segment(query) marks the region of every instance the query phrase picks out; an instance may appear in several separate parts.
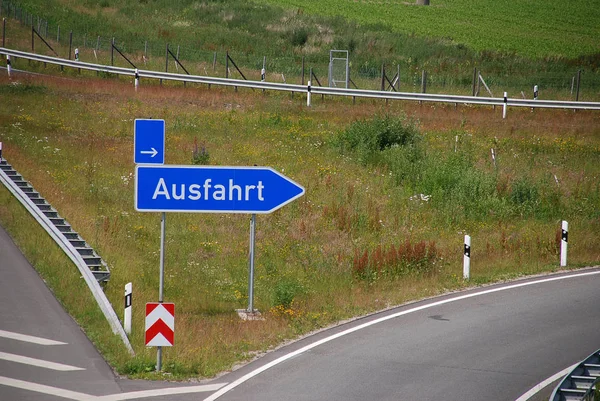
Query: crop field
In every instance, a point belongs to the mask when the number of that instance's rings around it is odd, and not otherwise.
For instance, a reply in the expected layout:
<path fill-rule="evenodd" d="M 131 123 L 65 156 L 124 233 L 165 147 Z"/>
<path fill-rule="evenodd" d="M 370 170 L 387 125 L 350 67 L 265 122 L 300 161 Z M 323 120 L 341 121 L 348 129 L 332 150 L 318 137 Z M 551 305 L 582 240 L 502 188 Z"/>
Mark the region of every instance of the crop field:
<path fill-rule="evenodd" d="M 181 379 L 212 377 L 297 337 L 358 316 L 449 291 L 558 270 L 561 219 L 569 222 L 569 268 L 600 265 L 600 112 L 510 108 L 505 120 L 500 108 L 320 97 L 308 108 L 302 95 L 144 81 L 136 93 L 132 80 L 16 61 L 15 68 L 35 70 L 36 74 L 0 75 L 0 137 L 4 155 L 111 266 L 111 278 L 104 291 L 120 316 L 124 284 L 133 282 L 133 359 L 124 350 L 93 303 L 77 271 L 4 187 L 0 187 L 0 222 L 89 337 L 119 373 L 135 377 Z M 268 69 L 298 82 L 300 56 L 316 63 L 333 46 L 355 45 L 357 70 L 362 70 L 365 86 L 375 79 L 383 56 L 400 68 L 412 90 L 425 66 L 439 83 L 451 77 L 461 93 L 469 90 L 474 65 L 496 74 L 489 82 L 494 90 L 503 83 L 517 90 L 528 90 L 533 70 L 557 80 L 554 96 L 566 98 L 572 72 L 584 67 L 585 99 L 600 97 L 592 82 L 598 78 L 597 23 L 598 4 L 549 0 L 545 2 L 480 2 L 477 10 L 464 0 L 432 1 L 432 7 L 419 7 L 395 1 L 342 1 L 314 2 L 274 0 L 213 2 L 122 1 L 26 0 L 18 3 L 50 22 L 49 42 L 66 55 L 65 30 L 73 29 L 84 60 L 110 63 L 105 40 L 112 35 L 134 61 L 163 69 L 165 43 L 181 43 L 182 60 L 196 73 L 212 72 L 212 55 L 227 50 L 256 78 L 264 56 L 271 60 Z M 166 223 L 165 301 L 177 304 L 175 346 L 165 350 L 163 374 L 154 373 L 155 350 L 144 347 L 144 303 L 158 300 L 160 214 L 134 211 L 133 127 L 135 118 L 158 118 L 166 121 L 166 164 L 233 166 L 269 166 L 304 186 L 307 194 L 274 213 L 257 217 L 254 304 L 265 320 L 243 322 L 234 310 L 248 307 L 249 215 L 168 213 Z M 29 50 L 31 30 L 9 18 L 8 47 Z M 462 278 L 463 235 L 472 236 L 471 281 Z M 526 37 L 532 9 L 538 14 L 536 37 Z M 547 49 L 537 54 L 534 43 L 545 43 Z M 93 47 L 101 34 L 104 46 Z M 55 37 L 60 24 L 64 37 Z M 144 55 L 144 40 L 151 49 Z"/>
<path fill-rule="evenodd" d="M 480 51 L 493 49 L 499 51 L 534 57 L 561 57 L 574 58 L 582 55 L 598 53 L 600 49 L 598 42 L 600 35 L 600 4 L 583 0 L 567 1 L 558 0 L 508 1 L 484 0 L 432 0 L 429 7 L 414 6 L 414 1 L 396 0 L 373 1 L 369 0 L 342 0 L 322 1 L 300 0 L 257 0 L 262 3 L 285 6 L 316 15 L 338 16 L 350 19 L 362 25 L 383 25 L 397 32 L 414 35 L 439 38 Z"/>

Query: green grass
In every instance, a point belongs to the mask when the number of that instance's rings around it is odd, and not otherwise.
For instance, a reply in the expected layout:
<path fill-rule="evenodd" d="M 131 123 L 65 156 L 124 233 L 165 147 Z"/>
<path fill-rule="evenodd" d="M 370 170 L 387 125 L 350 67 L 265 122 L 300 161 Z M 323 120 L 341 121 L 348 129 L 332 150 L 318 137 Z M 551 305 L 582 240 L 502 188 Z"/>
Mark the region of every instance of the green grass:
<path fill-rule="evenodd" d="M 42 193 L 111 266 L 112 275 L 105 292 L 120 316 L 124 283 L 134 282 L 132 343 L 138 356 L 130 360 L 113 336 L 104 336 L 107 327 L 98 311 L 80 310 L 87 290 L 80 288 L 74 299 L 51 280 L 53 290 L 120 373 L 150 378 L 156 351 L 143 346 L 143 305 L 158 298 L 160 214 L 135 212 L 133 205 L 133 119 L 138 118 L 164 118 L 167 132 L 166 164 L 191 164 L 197 143 L 205 148 L 211 165 L 269 165 L 306 187 L 306 195 L 274 213 L 257 217 L 255 304 L 267 320 L 243 323 L 233 310 L 247 307 L 248 215 L 167 214 L 165 301 L 176 303 L 176 346 L 165 351 L 165 370 L 176 378 L 212 376 L 287 340 L 347 318 L 472 284 L 462 282 L 462 240 L 466 232 L 473 237 L 471 283 L 478 284 L 558 269 L 556 234 L 562 218 L 570 222 L 570 267 L 599 264 L 600 134 L 597 112 L 510 110 L 507 121 L 491 108 L 445 106 L 359 100 L 356 106 L 350 100 L 320 99 L 308 110 L 302 98 L 280 94 L 218 89 L 145 86 L 136 94 L 129 82 L 95 79 L 30 78 L 10 81 L 0 75 L 0 93 L 11 100 L 0 109 L 0 139 L 4 145 L 3 155 Z M 56 247 L 52 246 L 20 208 L 4 191 L 0 219 L 30 260 L 49 277 L 70 268 Z M 40 250 L 50 250 L 57 255 L 45 260 Z M 492 146 L 497 153 L 496 167 L 489 156 Z M 369 142 L 372 131 L 381 140 Z M 70 275 L 78 277 L 73 266 Z"/>
<path fill-rule="evenodd" d="M 583 70 L 580 100 L 596 99 L 600 83 L 597 39 L 600 35 L 596 17 L 600 12 L 598 4 L 580 1 L 519 1 L 510 3 L 494 1 L 439 0 L 429 7 L 419 7 L 398 1 L 373 2 L 367 1 L 254 1 L 200 2 L 189 0 L 175 2 L 126 0 L 122 1 L 97 1 L 49 0 L 43 4 L 37 0 L 23 0 L 17 3 L 30 12 L 49 21 L 48 38 L 62 57 L 68 56 L 69 31 L 73 31 L 73 47 L 79 47 L 82 60 L 110 64 L 110 41 L 114 36 L 116 45 L 140 68 L 164 71 L 166 44 L 182 61 L 191 74 L 225 76 L 225 54 L 226 50 L 247 76 L 258 80 L 265 56 L 268 80 L 281 82 L 283 73 L 287 82 L 300 83 L 304 57 L 306 76 L 311 67 L 322 82 L 326 82 L 330 49 L 350 49 L 351 77 L 361 89 L 379 89 L 381 66 L 385 63 L 390 80 L 400 68 L 401 90 L 420 91 L 422 69 L 428 72 L 428 91 L 470 94 L 473 69 L 478 68 L 496 96 L 506 90 L 513 96 L 520 96 L 521 91 L 530 99 L 533 85 L 540 85 L 540 97 L 570 99 L 572 79 L 579 69 Z M 31 48 L 29 25 L 22 29 L 9 19 L 7 31 L 7 46 L 26 50 Z M 130 66 L 121 56 L 115 55 L 115 65 Z M 40 40 L 36 39 L 36 51 L 49 53 Z M 231 66 L 231 76 L 239 78 L 239 74 Z M 178 71 L 172 60 L 168 71 Z M 57 44 L 59 25 L 61 34 Z"/>

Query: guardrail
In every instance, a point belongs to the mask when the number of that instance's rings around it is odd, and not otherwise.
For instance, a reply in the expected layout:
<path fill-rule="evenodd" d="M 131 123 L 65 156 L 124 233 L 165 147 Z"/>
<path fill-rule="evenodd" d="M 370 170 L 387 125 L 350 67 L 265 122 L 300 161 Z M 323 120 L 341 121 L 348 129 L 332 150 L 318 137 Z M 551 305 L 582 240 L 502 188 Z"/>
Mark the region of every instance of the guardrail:
<path fill-rule="evenodd" d="M 41 55 L 0 47 L 0 54 L 13 57 L 20 58 L 67 67 L 134 77 L 146 78 L 232 87 L 241 87 L 257 89 L 304 93 L 308 94 L 353 97 L 372 98 L 426 102 L 455 103 L 500 106 L 539 108 L 549 108 L 591 110 L 600 110 L 600 102 L 559 101 L 551 100 L 533 100 L 513 98 L 500 98 L 437 94 L 402 92 L 394 92 L 326 87 L 233 79 L 162 72 L 102 65 Z"/>
<path fill-rule="evenodd" d="M 93 274 L 81 256 L 73 246 L 33 202 L 6 174 L 4 170 L 0 169 L 0 181 L 28 211 L 40 225 L 45 230 L 77 267 L 101 310 L 109 323 L 114 334 L 118 334 L 121 338 L 128 351 L 133 355 L 134 351 L 120 322 L 113 308 Z"/>
<path fill-rule="evenodd" d="M 575 366 L 563 379 L 554 390 L 548 401 L 572 401 L 576 400 L 587 401 L 592 401 L 597 400 L 600 395 L 600 391 L 596 387 L 600 381 L 600 350 L 597 350 L 580 363 Z"/>

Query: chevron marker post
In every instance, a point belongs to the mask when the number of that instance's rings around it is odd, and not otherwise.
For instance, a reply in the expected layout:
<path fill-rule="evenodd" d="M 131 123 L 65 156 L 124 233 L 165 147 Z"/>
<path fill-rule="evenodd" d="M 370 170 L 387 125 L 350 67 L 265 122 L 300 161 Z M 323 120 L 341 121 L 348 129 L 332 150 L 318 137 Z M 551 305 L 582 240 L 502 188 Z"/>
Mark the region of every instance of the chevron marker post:
<path fill-rule="evenodd" d="M 155 346 L 159 347 L 166 346 L 173 346 L 174 342 L 174 323 L 175 307 L 174 303 L 159 303 L 155 302 L 146 304 L 145 333 L 145 346 Z"/>

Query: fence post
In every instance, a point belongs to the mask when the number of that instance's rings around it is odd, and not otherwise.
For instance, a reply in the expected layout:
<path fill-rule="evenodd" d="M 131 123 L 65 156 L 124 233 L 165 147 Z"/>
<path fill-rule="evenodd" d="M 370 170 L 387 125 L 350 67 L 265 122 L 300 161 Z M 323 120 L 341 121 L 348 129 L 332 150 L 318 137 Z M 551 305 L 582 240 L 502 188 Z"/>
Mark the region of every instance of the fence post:
<path fill-rule="evenodd" d="M 302 57 L 302 68 L 301 81 L 301 85 L 304 85 L 305 79 L 305 59 L 303 55 Z"/>
<path fill-rule="evenodd" d="M 568 222 L 566 221 L 562 221 L 561 240 L 561 253 L 560 266 L 563 267 L 567 266 L 567 261 L 568 239 Z"/>
<path fill-rule="evenodd" d="M 381 76 L 381 81 L 380 90 L 383 91 L 385 90 L 385 65 L 386 64 L 382 63 Z"/>
<path fill-rule="evenodd" d="M 126 334 L 129 335 L 131 334 L 132 314 L 132 283 L 130 282 L 125 285 L 125 297 L 124 320 L 124 329 Z"/>
<path fill-rule="evenodd" d="M 57 42 L 60 42 L 60 27 L 58 24 L 57 29 Z"/>
<path fill-rule="evenodd" d="M 427 73 L 424 69 L 422 72 L 422 91 L 422 93 L 426 93 L 427 79 Z"/>
<path fill-rule="evenodd" d="M 464 249 L 463 272 L 463 277 L 466 281 L 470 279 L 470 264 L 471 242 L 471 238 L 469 235 L 465 235 L 464 240 Z"/>
<path fill-rule="evenodd" d="M 229 58 L 228 51 L 226 51 L 226 68 L 225 75 L 226 79 L 229 78 Z"/>
<path fill-rule="evenodd" d="M 69 52 L 68 59 L 71 60 L 72 46 L 72 41 L 73 33 L 74 32 L 70 31 L 69 44 Z"/>
<path fill-rule="evenodd" d="M 581 74 L 581 70 L 578 70 L 577 77 L 576 95 L 576 99 L 574 100 L 578 101 L 579 99 L 580 84 Z"/>
<path fill-rule="evenodd" d="M 5 47 L 6 29 L 6 18 L 3 18 L 3 26 L 2 43 L 2 47 Z"/>
<path fill-rule="evenodd" d="M 477 68 L 474 68 L 473 74 L 472 89 L 472 96 L 476 96 L 476 85 L 478 81 L 477 78 Z"/>
<path fill-rule="evenodd" d="M 115 39 L 113 36 L 111 43 L 111 66 L 115 65 L 114 64 L 114 47 Z"/>

